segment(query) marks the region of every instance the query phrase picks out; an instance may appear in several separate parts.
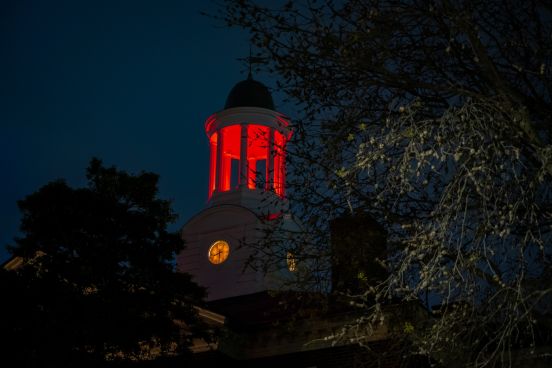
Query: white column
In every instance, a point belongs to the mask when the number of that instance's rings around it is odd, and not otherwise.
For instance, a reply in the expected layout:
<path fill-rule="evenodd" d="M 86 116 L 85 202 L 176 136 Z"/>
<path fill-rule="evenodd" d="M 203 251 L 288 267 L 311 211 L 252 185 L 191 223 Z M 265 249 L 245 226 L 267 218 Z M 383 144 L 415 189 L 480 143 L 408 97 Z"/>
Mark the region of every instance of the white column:
<path fill-rule="evenodd" d="M 239 180 L 239 188 L 247 188 L 248 174 L 249 169 L 248 160 L 247 150 L 248 130 L 248 124 L 241 124 L 241 134 L 240 157 Z"/>
<path fill-rule="evenodd" d="M 274 157 L 275 153 L 274 140 L 274 132 L 273 128 L 269 128 L 268 147 L 268 155 L 267 169 L 266 186 L 266 190 L 274 190 Z"/>
<path fill-rule="evenodd" d="M 216 156 L 217 154 L 216 162 L 215 185 L 215 192 L 222 192 L 222 178 L 223 154 L 223 145 L 224 135 L 221 128 L 218 132 L 217 147 Z"/>

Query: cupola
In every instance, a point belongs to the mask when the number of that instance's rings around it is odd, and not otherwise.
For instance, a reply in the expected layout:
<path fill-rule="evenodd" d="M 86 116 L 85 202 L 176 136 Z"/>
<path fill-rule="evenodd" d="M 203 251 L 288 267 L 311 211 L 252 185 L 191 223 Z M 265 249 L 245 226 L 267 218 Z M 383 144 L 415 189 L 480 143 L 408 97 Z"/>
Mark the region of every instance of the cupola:
<path fill-rule="evenodd" d="M 261 266 L 263 262 L 256 254 L 255 247 L 261 243 L 266 229 L 292 225 L 285 196 L 285 159 L 286 145 L 291 135 L 288 116 L 275 111 L 271 94 L 265 85 L 250 78 L 234 85 L 226 100 L 225 109 L 210 116 L 204 124 L 210 147 L 210 173 L 207 205 L 184 225 L 181 233 L 187 247 L 177 255 L 177 269 L 192 275 L 197 283 L 207 288 L 209 301 L 241 296 L 277 289 L 283 285 L 285 279 L 293 276 L 297 268 L 293 255 L 279 244 L 273 244 L 273 251 L 283 256 L 282 260 L 276 269 L 267 270 Z"/>
<path fill-rule="evenodd" d="M 251 207 L 260 195 L 272 194 L 283 200 L 285 196 L 285 146 L 291 135 L 288 117 L 274 110 L 273 99 L 267 87 L 263 84 L 250 78 L 236 84 L 230 92 L 226 100 L 225 109 L 210 116 L 205 123 L 205 129 L 210 145 L 210 173 L 208 197 L 210 205 L 224 202 Z"/>

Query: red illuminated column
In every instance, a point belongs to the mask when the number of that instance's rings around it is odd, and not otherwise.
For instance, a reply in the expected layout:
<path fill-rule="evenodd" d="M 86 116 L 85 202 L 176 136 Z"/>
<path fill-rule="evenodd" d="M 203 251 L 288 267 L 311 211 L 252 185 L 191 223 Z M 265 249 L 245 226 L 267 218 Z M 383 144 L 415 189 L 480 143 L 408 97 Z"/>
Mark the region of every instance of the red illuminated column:
<path fill-rule="evenodd" d="M 267 167 L 266 186 L 266 190 L 271 191 L 274 187 L 274 156 L 275 152 L 274 141 L 274 131 L 271 127 L 269 130 L 268 145 L 267 160 L 268 158 Z"/>
<path fill-rule="evenodd" d="M 285 161 L 284 152 L 285 136 L 279 132 L 275 132 L 274 143 L 274 168 L 273 172 L 274 178 L 274 190 L 278 196 L 283 197 L 284 195 L 284 167 Z"/>
<path fill-rule="evenodd" d="M 246 187 L 248 183 L 248 171 L 249 173 L 248 164 L 248 152 L 247 148 L 248 136 L 248 128 L 246 124 L 241 124 L 241 145 L 240 154 L 239 183 L 239 187 L 242 188 Z"/>
<path fill-rule="evenodd" d="M 210 162 L 209 185 L 209 192 L 208 196 L 211 197 L 216 188 L 217 160 L 217 149 L 218 133 L 214 132 L 211 136 L 209 140 L 210 146 Z"/>
<path fill-rule="evenodd" d="M 285 193 L 285 178 L 286 174 L 285 165 L 286 160 L 285 155 L 286 153 L 284 147 L 285 149 L 285 139 L 282 135 L 282 143 L 280 149 L 280 184 L 279 191 L 278 195 L 283 198 Z"/>
<path fill-rule="evenodd" d="M 215 190 L 218 192 L 222 192 L 223 182 L 222 168 L 223 166 L 223 151 L 224 135 L 221 129 L 217 134 L 218 134 L 217 144 L 217 148 L 216 153 L 217 153 L 216 164 L 216 186 Z"/>

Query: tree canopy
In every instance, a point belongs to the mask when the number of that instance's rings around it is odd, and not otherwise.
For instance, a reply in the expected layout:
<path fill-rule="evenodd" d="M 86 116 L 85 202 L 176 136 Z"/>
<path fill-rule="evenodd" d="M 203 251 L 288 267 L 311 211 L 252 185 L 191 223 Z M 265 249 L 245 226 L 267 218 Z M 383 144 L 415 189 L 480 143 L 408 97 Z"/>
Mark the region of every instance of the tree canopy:
<path fill-rule="evenodd" d="M 295 124 L 294 141 L 288 153 L 290 173 L 288 182 L 290 202 L 304 226 L 304 234 L 293 236 L 296 259 L 314 268 L 313 275 L 320 276 L 325 267 L 329 274 L 332 260 L 329 221 L 350 214 L 369 215 L 384 227 L 387 235 L 387 253 L 375 260 L 386 269 L 388 277 L 361 290 L 341 290 L 367 317 L 331 338 L 349 338 L 352 330 L 358 343 L 366 342 L 377 324 L 388 318 L 381 307 L 384 303 L 418 300 L 430 311 L 428 324 L 411 324 L 400 330 L 409 354 L 423 354 L 448 365 L 470 366 L 507 365 L 516 359 L 534 359 L 549 354 L 551 324 L 552 296 L 552 122 L 551 79 L 552 41 L 552 10 L 548 2 L 534 0 L 408 1 L 400 0 L 288 1 L 277 7 L 241 0 L 228 0 L 218 17 L 229 25 L 249 29 L 253 42 L 267 62 L 264 68 L 275 76 L 278 89 L 284 92 Z M 315 289 L 322 278 L 313 276 L 307 285 Z"/>
<path fill-rule="evenodd" d="M 204 290 L 192 282 L 189 275 L 175 272 L 174 255 L 184 247 L 179 235 L 168 231 L 167 226 L 177 218 L 169 202 L 158 198 L 158 175 L 148 172 L 132 175 L 112 167 L 104 167 L 99 160 L 93 158 L 87 170 L 88 187 L 72 188 L 62 180 L 51 182 L 17 203 L 22 213 L 21 228 L 22 235 L 11 248 L 12 255 L 23 258 L 22 266 L 12 271 L 3 270 L 0 279 L 3 294 L 0 318 L 4 340 L 1 359 L 20 365 L 46 365 L 54 363 L 62 366 L 90 362 L 97 364 L 107 360 L 133 360 L 150 359 L 184 352 L 192 336 L 204 334 L 195 309 L 204 296 Z M 184 325 L 189 334 L 181 334 Z"/>

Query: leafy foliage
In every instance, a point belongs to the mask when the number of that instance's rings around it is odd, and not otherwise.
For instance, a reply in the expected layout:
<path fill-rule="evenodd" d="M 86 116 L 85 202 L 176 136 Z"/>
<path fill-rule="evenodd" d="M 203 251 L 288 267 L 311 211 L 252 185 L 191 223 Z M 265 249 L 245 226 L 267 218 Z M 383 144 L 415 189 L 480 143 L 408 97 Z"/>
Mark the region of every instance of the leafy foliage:
<path fill-rule="evenodd" d="M 287 2 L 279 8 L 258 5 L 252 2 L 228 0 L 219 17 L 229 25 L 250 29 L 253 42 L 269 62 L 265 68 L 279 77 L 277 85 L 296 106 L 295 143 L 287 153 L 291 170 L 289 196 L 297 217 L 303 221 L 304 234 L 294 236 L 296 257 L 306 266 L 316 265 L 312 274 L 321 275 L 331 264 L 330 220 L 349 214 L 369 214 L 381 223 L 388 235 L 386 256 L 376 260 L 387 269 L 387 279 L 348 296 L 367 316 L 331 338 L 349 338 L 352 330 L 360 344 L 388 317 L 381 305 L 419 300 L 432 313 L 426 324 L 405 323 L 396 337 L 406 339 L 409 354 L 425 354 L 442 363 L 464 366 L 508 365 L 515 359 L 534 359 L 551 353 L 540 349 L 550 343 L 552 299 L 552 187 L 551 102 L 552 10 L 545 1 L 438 1 L 368 0 Z"/>
<path fill-rule="evenodd" d="M 117 359 L 148 359 L 182 352 L 194 334 L 200 334 L 202 330 L 193 305 L 200 305 L 204 290 L 192 282 L 189 275 L 175 272 L 173 257 L 184 245 L 178 234 L 167 232 L 167 225 L 176 219 L 168 201 L 157 198 L 158 176 L 152 173 L 132 175 L 114 168 L 105 168 L 98 159 L 93 159 L 87 170 L 88 188 L 72 188 L 62 181 L 51 182 L 17 203 L 23 214 L 21 230 L 24 235 L 11 250 L 14 256 L 22 257 L 25 261 L 16 271 L 4 271 L 0 278 L 6 298 L 3 302 L 2 331 L 9 339 L 1 358 L 22 364 L 72 363 L 85 361 L 98 362 Z M 189 336 L 181 336 L 182 324 L 188 325 Z"/>

